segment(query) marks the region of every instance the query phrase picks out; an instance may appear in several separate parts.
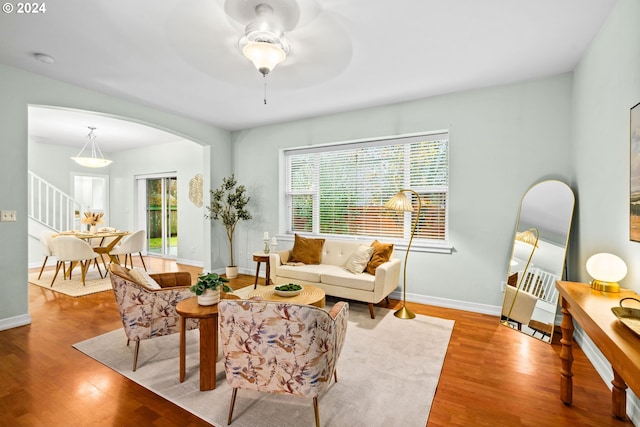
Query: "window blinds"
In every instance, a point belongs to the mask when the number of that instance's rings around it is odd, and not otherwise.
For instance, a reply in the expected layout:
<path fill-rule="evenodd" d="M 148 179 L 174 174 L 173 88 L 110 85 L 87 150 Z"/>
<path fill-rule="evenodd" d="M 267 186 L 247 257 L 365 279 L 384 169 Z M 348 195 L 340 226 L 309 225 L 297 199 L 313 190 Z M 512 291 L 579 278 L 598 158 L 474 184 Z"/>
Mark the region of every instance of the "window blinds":
<path fill-rule="evenodd" d="M 439 134 L 331 145 L 285 151 L 286 177 L 286 197 L 288 208 L 288 227 L 290 232 L 345 236 L 359 236 L 408 239 L 416 213 L 389 212 L 383 205 L 400 189 L 411 189 L 420 194 L 422 209 L 416 231 L 416 239 L 447 241 L 448 161 L 448 134 Z M 417 201 L 413 198 L 414 210 L 417 210 Z"/>

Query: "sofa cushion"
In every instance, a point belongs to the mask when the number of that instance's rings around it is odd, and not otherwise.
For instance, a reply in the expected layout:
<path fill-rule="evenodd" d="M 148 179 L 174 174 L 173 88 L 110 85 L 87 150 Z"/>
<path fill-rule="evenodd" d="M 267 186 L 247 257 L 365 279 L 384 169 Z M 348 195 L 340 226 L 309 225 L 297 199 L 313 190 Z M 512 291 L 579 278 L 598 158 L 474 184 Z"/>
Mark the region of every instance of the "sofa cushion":
<path fill-rule="evenodd" d="M 355 274 L 361 274 L 366 267 L 375 249 L 372 246 L 360 245 L 349 258 L 345 267 L 349 271 Z"/>
<path fill-rule="evenodd" d="M 321 282 L 321 275 L 331 266 L 323 264 L 317 265 L 309 265 L 295 266 L 285 265 L 278 267 L 277 275 L 295 283 L 296 280 L 317 283 Z"/>
<path fill-rule="evenodd" d="M 366 273 L 357 275 L 347 271 L 344 267 L 331 266 L 327 266 L 328 268 L 321 274 L 321 283 L 336 286 L 367 291 L 373 291 L 375 283 L 375 276 Z"/>
<path fill-rule="evenodd" d="M 289 262 L 301 262 L 305 264 L 320 264 L 322 250 L 325 240 L 326 239 L 319 239 L 305 238 L 295 234 L 294 246 L 290 254 Z"/>
<path fill-rule="evenodd" d="M 389 244 L 381 243 L 376 240 L 370 245 L 374 248 L 374 252 L 368 264 L 367 263 L 366 271 L 370 274 L 375 275 L 375 272 L 378 266 L 389 260 L 393 252 L 393 244 Z"/>

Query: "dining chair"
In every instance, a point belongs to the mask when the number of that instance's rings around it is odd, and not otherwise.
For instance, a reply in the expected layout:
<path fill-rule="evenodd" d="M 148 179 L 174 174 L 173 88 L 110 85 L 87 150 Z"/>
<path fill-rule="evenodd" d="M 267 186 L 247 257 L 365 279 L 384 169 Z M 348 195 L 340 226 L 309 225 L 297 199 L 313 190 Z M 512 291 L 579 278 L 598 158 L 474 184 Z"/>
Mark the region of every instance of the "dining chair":
<path fill-rule="evenodd" d="M 69 262 L 69 278 L 71 278 L 72 271 L 76 263 L 79 263 L 81 267 L 82 281 L 84 287 L 86 274 L 91 262 L 97 259 L 98 255 L 92 248 L 89 243 L 74 236 L 60 236 L 53 239 L 53 252 L 57 259 L 57 263 L 55 273 L 50 286 L 52 287 L 62 266 L 64 271 L 65 262 Z M 97 265 L 101 278 L 102 273 L 99 265 Z"/>
<path fill-rule="evenodd" d="M 320 425 L 318 397 L 329 386 L 332 377 L 337 381 L 336 364 L 344 343 L 348 323 L 349 307 L 347 302 L 337 302 L 329 312 L 314 306 L 255 300 L 221 300 L 218 307 L 221 342 L 227 383 L 233 388 L 227 424 L 231 424 L 238 389 L 243 389 L 313 398 L 313 404 L 316 426 Z"/>
<path fill-rule="evenodd" d="M 38 280 L 40 279 L 49 257 L 56 256 L 53 252 L 53 237 L 54 232 L 49 230 L 44 230 L 40 235 L 40 241 L 42 252 L 44 256 L 43 264 L 39 273 Z"/>
<path fill-rule="evenodd" d="M 109 255 L 116 258 L 120 264 L 120 255 L 125 255 L 124 266 L 127 267 L 127 260 L 129 260 L 132 268 L 133 268 L 133 254 L 137 252 L 139 255 L 145 271 L 146 271 L 146 267 L 142 253 L 144 249 L 146 237 L 146 230 L 139 230 L 121 239 L 121 243 L 108 253 Z"/>

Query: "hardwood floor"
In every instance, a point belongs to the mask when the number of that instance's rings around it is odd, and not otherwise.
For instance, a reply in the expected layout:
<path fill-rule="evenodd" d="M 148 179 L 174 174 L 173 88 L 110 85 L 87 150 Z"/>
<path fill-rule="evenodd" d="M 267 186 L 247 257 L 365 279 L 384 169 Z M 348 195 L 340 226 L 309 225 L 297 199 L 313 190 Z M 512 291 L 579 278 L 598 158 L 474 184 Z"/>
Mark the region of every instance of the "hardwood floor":
<path fill-rule="evenodd" d="M 86 426 L 90 425 L 129 426 L 207 426 L 205 422 L 72 348 L 72 344 L 122 327 L 112 292 L 103 292 L 80 298 L 69 297 L 29 284 L 31 325 L 0 331 L 0 426 Z M 546 344 L 500 326 L 497 317 L 410 303 L 410 308 L 416 313 L 456 320 L 455 325 L 427 426 L 612 426 L 631 425 L 610 416 L 610 392 L 578 347 L 574 345 L 574 405 L 566 408 L 559 399 L 560 344 Z M 147 266 L 154 271 L 191 271 L 194 281 L 200 269 L 147 257 Z M 230 283 L 236 288 L 253 284 L 253 276 L 241 276 Z M 391 301 L 390 308 L 400 307 L 398 301 Z M 402 414 L 398 412 L 397 417 L 401 424 Z M 393 404 L 389 401 L 389 410 L 393 412 Z"/>

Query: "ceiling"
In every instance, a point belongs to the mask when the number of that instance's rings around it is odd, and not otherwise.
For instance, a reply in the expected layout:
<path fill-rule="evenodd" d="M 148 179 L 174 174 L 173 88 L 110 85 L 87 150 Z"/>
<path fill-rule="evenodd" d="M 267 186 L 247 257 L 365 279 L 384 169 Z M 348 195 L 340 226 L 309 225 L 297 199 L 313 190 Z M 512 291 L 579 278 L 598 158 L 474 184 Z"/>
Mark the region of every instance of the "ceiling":
<path fill-rule="evenodd" d="M 0 13 L 0 62 L 12 66 L 204 122 L 230 131 L 299 119 L 548 76 L 572 71 L 618 0 L 397 0 L 393 2 L 364 0 L 220 0 L 67 0 L 46 4 L 46 13 L 34 14 Z M 269 3 L 286 24 L 291 50 L 289 56 L 268 75 L 266 90 L 267 105 L 263 101 L 265 88 L 262 76 L 240 52 L 238 42 L 258 3 Z M 86 136 L 86 126 L 96 126 L 102 151 L 116 151 L 121 148 L 108 146 L 107 128 L 77 117 L 60 115 L 69 111 L 46 109 L 30 122 L 30 128 L 42 142 L 55 142 L 49 135 L 58 128 L 45 113 L 57 114 L 56 123 L 66 123 L 65 128 Z M 35 60 L 34 53 L 49 54 L 56 62 L 49 64 Z M 58 131 L 57 142 L 69 141 L 71 135 Z M 39 128 L 39 120 L 50 123 Z"/>

